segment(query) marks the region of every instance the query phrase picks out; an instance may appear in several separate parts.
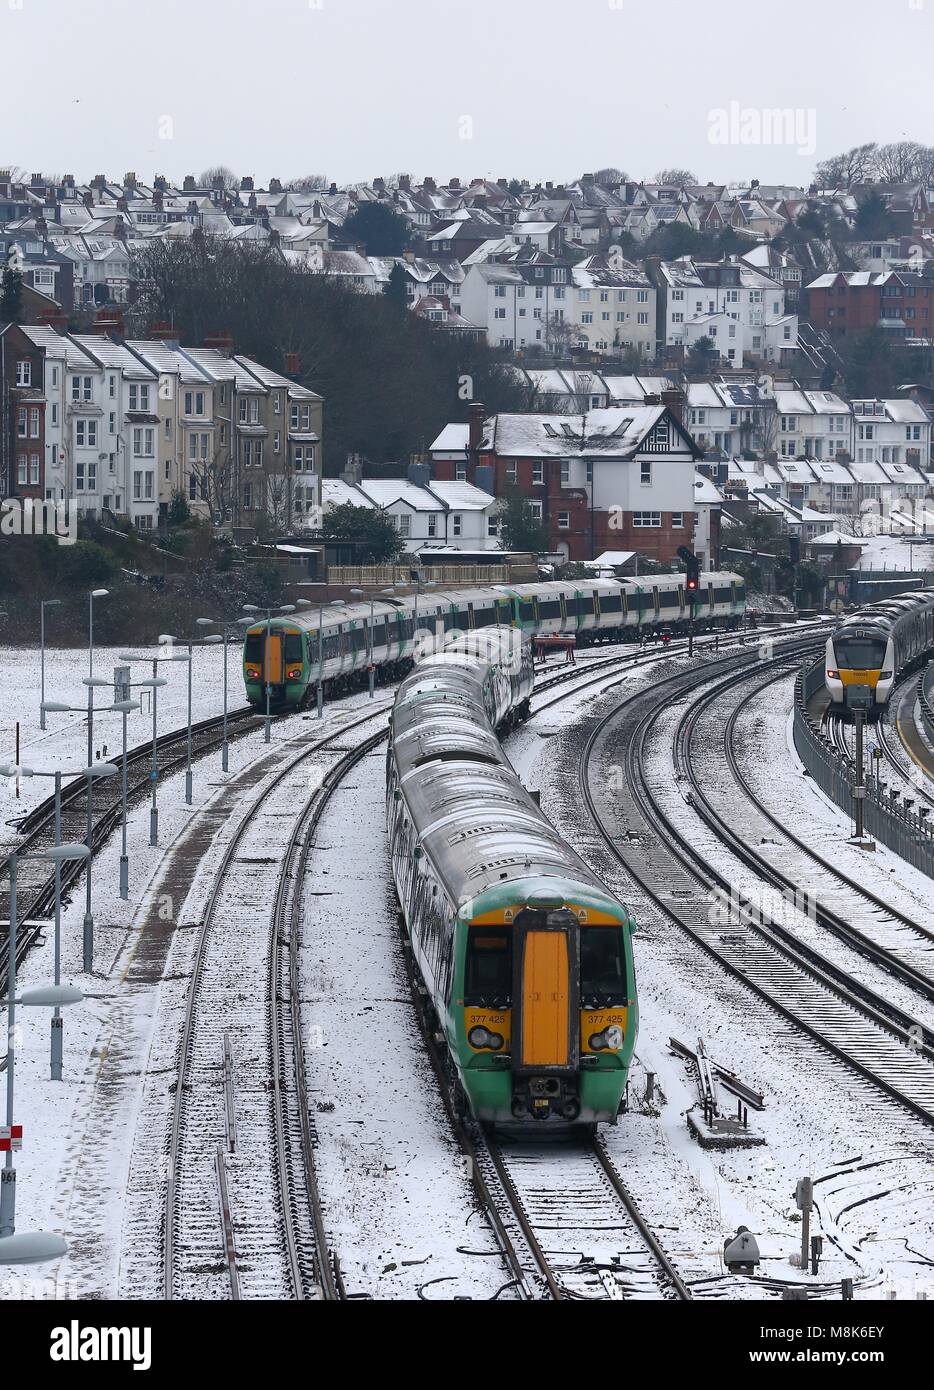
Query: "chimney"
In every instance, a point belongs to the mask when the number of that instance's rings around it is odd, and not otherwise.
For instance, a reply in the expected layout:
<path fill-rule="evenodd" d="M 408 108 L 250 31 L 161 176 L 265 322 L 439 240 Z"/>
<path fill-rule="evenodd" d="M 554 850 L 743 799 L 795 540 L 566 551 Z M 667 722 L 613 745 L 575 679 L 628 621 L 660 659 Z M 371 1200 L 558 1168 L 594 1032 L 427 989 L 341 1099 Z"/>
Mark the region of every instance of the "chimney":
<path fill-rule="evenodd" d="M 271 178 L 269 182 L 269 187 L 268 191 L 272 194 L 282 194 L 282 186 L 280 180 L 277 178 Z"/>
<path fill-rule="evenodd" d="M 160 212 L 164 211 L 163 191 L 158 187 L 154 189 L 153 196 L 153 206 L 155 211 Z"/>
<path fill-rule="evenodd" d="M 404 260 L 409 264 L 414 264 L 415 260 L 415 253 L 410 250 L 405 250 L 403 253 Z"/>
<path fill-rule="evenodd" d="M 408 481 L 414 485 L 423 488 L 428 486 L 430 481 L 430 467 L 428 463 L 412 461 L 407 465 L 407 473 Z"/>
<path fill-rule="evenodd" d="M 124 333 L 124 321 L 122 312 L 117 308 L 102 308 L 97 311 L 91 331 L 95 334 L 108 335 L 112 333 L 122 337 Z"/>
<path fill-rule="evenodd" d="M 254 192 L 251 192 L 247 204 L 248 208 L 252 211 L 256 211 L 258 205 L 256 197 Z"/>
<path fill-rule="evenodd" d="M 546 192 L 551 193 L 553 190 L 553 183 L 550 181 L 546 181 L 545 188 Z"/>
<path fill-rule="evenodd" d="M 69 174 L 62 175 L 62 188 L 74 189 L 75 185 L 75 180 L 73 175 Z"/>
<path fill-rule="evenodd" d="M 167 190 L 167 181 L 164 175 L 158 174 L 154 177 L 153 184 L 153 188 L 163 193 Z"/>
<path fill-rule="evenodd" d="M 328 192 L 330 196 L 335 196 L 338 191 L 336 183 L 332 182 L 329 186 Z"/>
<path fill-rule="evenodd" d="M 116 201 L 116 208 L 121 212 L 128 213 L 128 202 L 125 196 L 121 195 Z"/>
<path fill-rule="evenodd" d="M 132 190 L 136 188 L 137 180 L 135 171 L 130 171 L 125 174 L 124 183 L 124 188 L 127 189 Z"/>
<path fill-rule="evenodd" d="M 44 216 L 41 212 L 35 219 L 35 225 L 37 234 L 41 237 L 45 237 L 48 230 L 48 226 Z"/>
<path fill-rule="evenodd" d="M 468 450 L 475 454 L 479 447 L 481 442 L 486 414 L 485 407 L 481 402 L 475 401 L 470 404 L 468 411 Z"/>
<path fill-rule="evenodd" d="M 589 186 L 593 186 L 595 183 L 595 177 L 593 173 L 586 173 L 582 175 L 581 181 L 582 185 Z"/>
<path fill-rule="evenodd" d="M 423 190 L 427 193 L 435 193 L 437 190 L 436 184 L 432 176 L 426 176 L 423 182 Z"/>
<path fill-rule="evenodd" d="M 231 334 L 227 331 L 223 331 L 212 334 L 205 338 L 204 343 L 204 348 L 215 350 L 222 354 L 223 356 L 228 357 L 232 354 L 234 345 L 234 340 Z"/>
<path fill-rule="evenodd" d="M 254 189 L 254 179 L 250 176 L 242 176 L 240 183 L 240 191 L 252 192 Z"/>
<path fill-rule="evenodd" d="M 385 192 L 385 183 L 383 177 L 378 176 L 373 179 L 373 187 L 376 192 L 381 193 Z"/>
<path fill-rule="evenodd" d="M 280 242 L 280 234 L 278 230 L 274 229 L 270 229 L 269 236 L 269 243 L 270 247 L 275 248 L 279 246 Z M 268 216 L 263 225 L 268 226 Z"/>
<path fill-rule="evenodd" d="M 508 180 L 505 178 L 498 178 L 497 183 L 498 187 L 505 191 L 508 191 Z"/>
<path fill-rule="evenodd" d="M 196 189 L 196 182 L 194 176 L 190 175 L 186 175 L 183 181 L 182 192 L 194 192 Z"/>
<path fill-rule="evenodd" d="M 84 205 L 89 212 L 93 210 L 94 203 L 93 202 L 93 195 L 88 191 L 83 194 L 83 201 Z"/>
<path fill-rule="evenodd" d="M 350 485 L 359 485 L 362 480 L 362 461 L 359 455 L 352 453 L 348 453 L 345 467 L 340 474 L 341 480 Z"/>
<path fill-rule="evenodd" d="M 449 182 L 449 189 L 456 191 L 460 189 L 460 181 L 458 177 L 453 177 Z"/>
<path fill-rule="evenodd" d="M 400 190 L 407 193 L 411 191 L 411 179 L 409 174 L 400 174 L 398 182 Z"/>
<path fill-rule="evenodd" d="M 660 403 L 668 408 L 678 421 L 683 424 L 683 412 L 685 401 L 684 392 L 679 389 L 663 389 L 660 396 Z"/>

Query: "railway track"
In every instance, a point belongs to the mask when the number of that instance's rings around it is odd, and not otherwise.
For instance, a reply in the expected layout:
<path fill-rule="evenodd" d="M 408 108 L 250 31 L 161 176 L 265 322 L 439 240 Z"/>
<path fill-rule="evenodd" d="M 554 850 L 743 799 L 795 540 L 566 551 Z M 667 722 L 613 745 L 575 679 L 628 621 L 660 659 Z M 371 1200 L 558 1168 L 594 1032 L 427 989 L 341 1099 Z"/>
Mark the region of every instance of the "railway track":
<path fill-rule="evenodd" d="M 18 871 L 19 918 L 25 923 L 49 919 L 54 909 L 55 880 L 41 860 L 23 859 Z M 96 780 L 93 793 L 92 853 L 98 852 L 121 821 L 122 803 L 121 777 Z M 30 855 L 54 845 L 54 797 L 48 797 L 14 823 L 24 836 L 17 849 Z M 87 782 L 81 777 L 63 787 L 61 831 L 63 842 L 87 842 Z M 150 776 L 152 741 L 127 751 L 128 807 L 149 796 L 153 788 Z M 160 780 L 185 766 L 187 755 L 187 725 L 157 737 Z M 192 761 L 205 757 L 220 746 L 224 732 L 222 715 L 192 725 Z M 256 727 L 256 715 L 249 706 L 228 713 L 228 739 L 244 737 Z M 83 877 L 84 871 L 80 861 L 70 861 L 61 866 L 63 900 Z M 25 925 L 17 935 L 17 965 L 21 964 L 42 928 Z M 8 856 L 0 864 L 0 920 L 9 922 Z M 5 934 L 0 943 L 0 976 L 6 969 L 8 942 Z"/>
<path fill-rule="evenodd" d="M 342 1294 L 339 1272 L 327 1248 L 324 1221 L 315 1180 L 314 1137 L 299 1011 L 298 966 L 302 908 L 302 885 L 320 815 L 342 778 L 386 736 L 385 730 L 358 737 L 363 726 L 387 714 L 384 704 L 309 744 L 271 777 L 224 849 L 196 937 L 176 1067 L 176 1079 L 169 1128 L 163 1230 L 163 1297 L 338 1299 Z M 276 889 L 270 901 L 269 865 L 276 864 Z M 283 847 L 282 822 L 286 817 L 293 825 Z M 221 1220 L 217 1208 L 218 1179 L 221 1187 Z"/>
<path fill-rule="evenodd" d="M 730 852 L 813 921 L 880 969 L 879 985 L 894 977 L 918 997 L 906 999 L 909 1013 L 864 984 L 857 990 L 876 1012 L 888 1016 L 905 1031 L 923 1024 L 925 1043 L 934 1045 L 934 1012 L 925 1006 L 934 1002 L 934 931 L 892 906 L 833 864 L 771 812 L 757 796 L 739 765 L 736 746 L 737 723 L 743 713 L 760 692 L 784 677 L 782 671 L 763 680 L 756 675 L 733 675 L 709 688 L 682 716 L 672 741 L 676 773 L 690 784 L 694 807 Z M 706 759 L 715 748 L 730 775 L 730 788 L 739 787 L 745 799 L 740 814 L 728 794 L 726 811 L 712 789 L 718 786 L 718 764 Z M 838 967 L 822 955 L 811 954 L 823 972 L 833 974 Z M 797 931 L 793 936 L 782 924 L 777 929 L 800 949 L 808 949 Z M 726 715 L 720 703 L 735 692 L 739 696 Z M 844 972 L 839 982 L 850 989 L 853 983 Z M 805 886 L 800 879 L 805 868 L 809 879 Z"/>
<path fill-rule="evenodd" d="M 710 678 L 708 672 L 673 676 L 621 703 L 594 723 L 578 765 L 580 793 L 600 840 L 655 905 L 731 975 L 775 1009 L 791 1029 L 806 1036 L 869 1083 L 889 1100 L 895 1101 L 928 1124 L 934 1124 L 934 1059 L 919 1030 L 912 1032 L 880 1013 L 865 999 L 858 983 L 838 969 L 831 974 L 770 918 L 743 913 L 737 922 L 725 921 L 715 909 L 729 885 L 686 840 L 663 807 L 646 770 L 649 736 L 660 714 L 658 695 L 663 688 L 668 703 L 691 693 Z M 601 755 L 624 763 L 625 777 L 613 786 L 613 823 L 626 828 L 624 837 L 608 825 L 609 813 L 598 806 L 592 787 L 607 783 L 597 766 L 598 745 Z M 774 667 L 800 651 L 800 642 L 764 665 Z"/>

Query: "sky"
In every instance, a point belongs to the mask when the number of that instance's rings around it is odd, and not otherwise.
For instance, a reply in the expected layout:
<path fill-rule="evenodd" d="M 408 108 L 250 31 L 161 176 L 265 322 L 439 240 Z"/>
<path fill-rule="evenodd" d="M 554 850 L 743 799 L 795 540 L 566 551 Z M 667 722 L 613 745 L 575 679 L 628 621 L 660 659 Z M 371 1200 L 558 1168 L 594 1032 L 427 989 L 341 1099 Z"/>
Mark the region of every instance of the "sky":
<path fill-rule="evenodd" d="M 172 182 L 221 162 L 258 184 L 321 173 L 341 184 L 407 172 L 416 178 L 516 177 L 561 182 L 608 165 L 648 180 L 662 167 L 688 168 L 702 180 L 807 183 L 817 161 L 859 142 L 934 138 L 930 76 L 934 0 L 778 0 L 772 7 L 746 0 L 378 0 L 0 0 L 0 166 L 89 180 L 96 172 L 118 178 L 131 169 L 145 182 L 160 172 Z"/>

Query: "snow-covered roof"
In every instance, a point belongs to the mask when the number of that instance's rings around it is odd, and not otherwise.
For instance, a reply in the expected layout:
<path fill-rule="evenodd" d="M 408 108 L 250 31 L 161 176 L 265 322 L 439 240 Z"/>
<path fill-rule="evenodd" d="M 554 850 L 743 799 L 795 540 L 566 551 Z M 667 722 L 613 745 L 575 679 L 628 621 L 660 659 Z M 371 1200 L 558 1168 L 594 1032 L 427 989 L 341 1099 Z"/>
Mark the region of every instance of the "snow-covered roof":
<path fill-rule="evenodd" d="M 839 543 L 843 545 L 864 547 L 866 543 L 863 539 L 845 534 L 834 528 L 809 541 L 809 544 L 827 546 L 835 545 Z"/>
<path fill-rule="evenodd" d="M 483 448 L 494 451 L 498 456 L 554 457 L 583 456 L 594 454 L 609 456 L 629 456 L 666 411 L 660 406 L 613 407 L 593 410 L 586 415 L 520 414 L 501 414 L 488 420 L 485 426 Z"/>
<path fill-rule="evenodd" d="M 358 488 L 341 479 L 329 478 L 322 478 L 321 484 L 322 505 L 325 511 L 332 507 L 347 504 L 372 509 L 375 504 Z"/>
<path fill-rule="evenodd" d="M 468 446 L 469 432 L 469 425 L 465 423 L 450 422 L 445 426 L 429 447 L 429 452 L 465 452 Z"/>
<path fill-rule="evenodd" d="M 429 490 L 443 501 L 451 511 L 486 510 L 495 500 L 492 495 L 465 481 L 447 481 L 433 480 L 429 485 Z"/>

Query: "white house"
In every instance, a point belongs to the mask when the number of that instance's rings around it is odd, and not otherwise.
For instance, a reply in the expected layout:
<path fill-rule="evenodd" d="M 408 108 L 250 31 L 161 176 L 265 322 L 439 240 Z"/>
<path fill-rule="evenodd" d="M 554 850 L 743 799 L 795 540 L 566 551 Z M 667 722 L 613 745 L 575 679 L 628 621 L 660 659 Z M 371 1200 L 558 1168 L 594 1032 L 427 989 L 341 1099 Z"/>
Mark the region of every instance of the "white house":
<path fill-rule="evenodd" d="M 853 415 L 850 405 L 834 392 L 776 388 L 775 399 L 779 425 L 776 453 L 782 458 L 834 459 L 840 453 L 852 454 Z"/>

